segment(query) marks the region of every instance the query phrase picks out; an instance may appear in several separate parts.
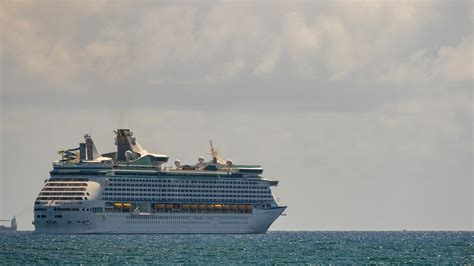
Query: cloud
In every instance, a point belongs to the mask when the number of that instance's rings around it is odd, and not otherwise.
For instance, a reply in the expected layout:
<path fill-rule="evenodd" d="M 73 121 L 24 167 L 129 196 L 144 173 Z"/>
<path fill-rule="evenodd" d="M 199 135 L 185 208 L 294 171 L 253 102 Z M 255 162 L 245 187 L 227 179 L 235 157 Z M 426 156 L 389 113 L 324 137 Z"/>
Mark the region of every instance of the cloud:
<path fill-rule="evenodd" d="M 123 48 L 123 44 L 111 41 L 97 41 L 87 45 L 86 49 L 85 47 L 85 52 L 90 55 L 96 57 L 115 57 L 119 56 L 124 53 L 125 49 Z"/>
<path fill-rule="evenodd" d="M 471 79 L 470 65 L 472 39 L 462 35 L 465 41 L 457 46 L 448 45 L 439 41 L 434 43 L 416 37 L 437 30 L 435 19 L 455 16 L 447 12 L 449 5 L 437 2 L 428 3 L 410 2 L 363 2 L 355 4 L 343 2 L 303 4 L 282 3 L 273 5 L 271 12 L 265 4 L 240 3 L 160 4 L 149 5 L 143 2 L 132 7 L 126 3 L 102 1 L 87 1 L 85 5 L 70 3 L 3 2 L 1 11 L 2 27 L 2 61 L 38 76 L 49 83 L 51 89 L 69 86 L 90 86 L 84 79 L 111 84 L 122 84 L 125 80 L 143 81 L 151 79 L 201 81 L 227 81 L 242 77 L 284 75 L 289 79 L 298 79 L 326 81 L 364 81 L 380 79 L 391 82 L 413 76 L 408 79 L 433 80 L 438 75 L 447 81 Z M 438 51 L 438 59 L 427 58 L 434 51 Z"/>
<path fill-rule="evenodd" d="M 258 75 L 263 74 L 267 74 L 272 73 L 275 67 L 278 63 L 280 59 L 281 55 L 281 45 L 277 42 L 273 44 L 264 51 L 259 64 L 255 67 L 254 72 L 254 73 Z"/>
<path fill-rule="evenodd" d="M 473 81 L 474 77 L 474 34 L 463 38 L 459 44 L 453 47 L 448 46 L 444 46 L 439 49 L 437 57 L 433 63 L 434 72 L 439 74 L 443 80 L 452 81 Z"/>
<path fill-rule="evenodd" d="M 301 59 L 303 57 L 311 55 L 315 55 L 319 52 L 320 44 L 320 38 L 319 34 L 316 29 L 308 25 L 305 19 L 304 15 L 294 12 L 293 13 L 287 14 L 283 22 L 283 31 L 285 38 L 288 42 L 289 48 L 291 50 L 291 54 L 295 56 L 295 60 Z"/>
<path fill-rule="evenodd" d="M 210 73 L 206 75 L 206 81 L 213 82 L 230 79 L 234 78 L 237 75 L 246 67 L 245 62 L 240 58 L 235 58 L 228 62 L 223 63 L 221 66 L 217 67 Z"/>
<path fill-rule="evenodd" d="M 474 76 L 474 37 L 471 35 L 462 38 L 460 42 L 453 46 L 443 46 L 434 54 L 430 54 L 424 49 L 418 51 L 409 57 L 407 61 L 401 63 L 392 69 L 387 73 L 381 76 L 380 81 L 388 82 L 396 82 L 400 83 L 407 82 L 426 82 L 433 81 L 456 82 L 473 82 Z"/>

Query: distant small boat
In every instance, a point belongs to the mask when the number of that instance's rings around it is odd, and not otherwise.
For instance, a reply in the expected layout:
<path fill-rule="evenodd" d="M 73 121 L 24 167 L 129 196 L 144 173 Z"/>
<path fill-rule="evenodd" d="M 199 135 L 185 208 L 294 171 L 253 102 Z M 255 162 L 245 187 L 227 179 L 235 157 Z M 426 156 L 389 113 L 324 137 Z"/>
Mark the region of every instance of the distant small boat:
<path fill-rule="evenodd" d="M 17 226 L 16 217 L 12 217 L 14 218 L 11 220 L 0 220 L 0 222 L 3 222 L 10 221 L 12 226 L 8 227 L 4 225 L 0 225 L 0 233 L 9 232 L 16 232 L 17 230 Z"/>

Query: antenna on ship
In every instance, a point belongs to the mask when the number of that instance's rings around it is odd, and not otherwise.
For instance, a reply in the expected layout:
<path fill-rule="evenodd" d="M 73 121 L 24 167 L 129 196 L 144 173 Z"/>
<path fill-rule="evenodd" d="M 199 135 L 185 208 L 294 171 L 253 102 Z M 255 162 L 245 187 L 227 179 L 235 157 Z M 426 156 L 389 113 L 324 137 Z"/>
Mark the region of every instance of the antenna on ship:
<path fill-rule="evenodd" d="M 213 163 L 217 163 L 218 161 L 219 156 L 219 152 L 218 148 L 214 148 L 212 141 L 213 140 L 208 141 L 210 142 L 210 152 L 212 156 L 213 160 Z"/>

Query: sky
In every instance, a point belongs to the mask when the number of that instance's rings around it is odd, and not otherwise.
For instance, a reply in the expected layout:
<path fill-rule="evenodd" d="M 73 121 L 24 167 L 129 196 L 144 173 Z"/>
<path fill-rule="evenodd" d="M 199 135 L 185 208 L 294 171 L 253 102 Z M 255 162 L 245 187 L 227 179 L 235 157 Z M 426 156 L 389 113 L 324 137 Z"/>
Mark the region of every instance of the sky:
<path fill-rule="evenodd" d="M 178 158 L 184 163 L 195 163 L 200 156 L 208 156 L 208 141 L 212 139 L 224 158 L 240 164 L 259 164 L 264 166 L 264 177 L 281 181 L 274 191 L 281 204 L 289 207 L 270 230 L 473 230 L 473 166 L 474 10 L 472 1 L 189 1 L 51 1 L 0 1 L 0 97 L 0 219 L 8 219 L 16 215 L 21 230 L 32 230 L 33 203 L 50 171 L 60 149 L 76 147 L 85 133 L 91 133 L 100 153 L 115 151 L 113 129 L 130 127 L 143 147 L 152 152 L 168 154 L 171 162 Z"/>

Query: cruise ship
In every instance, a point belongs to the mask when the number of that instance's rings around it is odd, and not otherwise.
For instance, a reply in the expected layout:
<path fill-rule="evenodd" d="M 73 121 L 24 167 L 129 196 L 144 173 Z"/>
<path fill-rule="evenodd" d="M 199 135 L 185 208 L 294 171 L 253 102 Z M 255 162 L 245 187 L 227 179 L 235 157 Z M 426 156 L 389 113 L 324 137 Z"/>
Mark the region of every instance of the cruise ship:
<path fill-rule="evenodd" d="M 268 179 L 262 176 L 263 168 L 258 165 L 238 165 L 229 160 L 222 160 L 217 149 L 211 144 L 211 158 L 208 162 L 201 156 L 196 164 L 183 164 L 177 159 L 172 166 L 165 166 L 170 156 L 151 153 L 142 148 L 130 129 L 118 129 L 115 133 L 116 151 L 104 154 L 98 152 L 90 135 L 86 134 L 84 142 L 78 143 L 80 147 L 59 151 L 61 159 L 54 162 L 50 177 L 45 180 L 44 185 L 34 203 L 34 224 L 36 233 L 70 234 L 155 233 L 238 233 L 246 234 L 265 233 L 273 222 L 279 217 L 286 208 L 278 203 L 272 193 L 272 187 L 277 186 L 278 181 Z"/>

